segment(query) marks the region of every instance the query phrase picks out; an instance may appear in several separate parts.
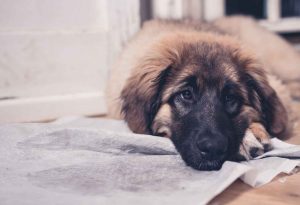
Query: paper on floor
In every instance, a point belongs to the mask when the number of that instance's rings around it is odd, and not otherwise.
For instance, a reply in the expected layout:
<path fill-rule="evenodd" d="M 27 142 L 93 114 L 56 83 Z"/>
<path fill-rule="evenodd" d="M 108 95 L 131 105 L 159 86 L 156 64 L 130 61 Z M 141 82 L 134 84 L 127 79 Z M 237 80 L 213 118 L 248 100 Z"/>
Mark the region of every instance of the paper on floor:
<path fill-rule="evenodd" d="M 264 155 L 269 158 L 258 159 L 243 163 L 225 162 L 221 170 L 208 172 L 193 170 L 185 165 L 168 139 L 144 135 L 139 135 L 131 133 L 123 122 L 110 120 L 88 119 L 73 119 L 69 118 L 46 124 L 13 124 L 0 126 L 0 198 L 1 204 L 104 204 L 181 204 L 205 204 L 221 192 L 239 177 L 245 182 L 253 186 L 260 186 L 270 181 L 280 172 L 290 173 L 300 162 L 295 159 L 280 158 L 275 156 L 290 157 L 300 157 L 300 147 L 287 144 L 274 139 L 273 144 L 276 149 Z"/>

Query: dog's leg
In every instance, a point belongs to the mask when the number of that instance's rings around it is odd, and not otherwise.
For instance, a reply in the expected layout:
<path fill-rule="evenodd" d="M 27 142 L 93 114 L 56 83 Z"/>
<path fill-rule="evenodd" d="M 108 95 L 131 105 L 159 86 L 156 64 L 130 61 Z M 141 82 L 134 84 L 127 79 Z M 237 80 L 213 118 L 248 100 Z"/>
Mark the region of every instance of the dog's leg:
<path fill-rule="evenodd" d="M 244 137 L 241 145 L 240 146 L 239 154 L 239 158 L 249 160 L 254 158 L 272 149 L 272 147 L 269 134 L 268 133 L 262 124 L 258 123 L 252 123 L 247 130 Z"/>

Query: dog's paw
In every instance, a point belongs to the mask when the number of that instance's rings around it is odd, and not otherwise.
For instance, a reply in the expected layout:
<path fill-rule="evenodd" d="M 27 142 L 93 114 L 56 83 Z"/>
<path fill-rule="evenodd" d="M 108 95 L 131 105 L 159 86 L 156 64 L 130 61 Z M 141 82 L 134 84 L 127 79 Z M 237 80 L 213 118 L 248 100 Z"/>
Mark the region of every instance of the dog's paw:
<path fill-rule="evenodd" d="M 263 147 L 264 148 L 264 152 L 270 151 L 273 148 L 271 143 L 271 139 L 268 133 L 263 125 L 259 123 L 252 123 L 249 128 L 251 132 L 252 132 L 254 136 Z"/>
<path fill-rule="evenodd" d="M 246 132 L 242 142 L 239 149 L 239 153 L 237 159 L 240 160 L 249 160 L 261 155 L 268 151 L 272 149 L 270 138 L 267 132 L 263 126 L 261 124 L 257 123 L 253 123 Z"/>

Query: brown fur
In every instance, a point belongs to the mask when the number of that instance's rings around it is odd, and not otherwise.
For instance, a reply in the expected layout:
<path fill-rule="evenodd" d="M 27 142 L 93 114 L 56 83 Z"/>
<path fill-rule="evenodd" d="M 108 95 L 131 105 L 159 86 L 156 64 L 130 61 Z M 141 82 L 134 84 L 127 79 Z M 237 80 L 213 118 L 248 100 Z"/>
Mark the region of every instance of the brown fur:
<path fill-rule="evenodd" d="M 217 27 L 224 28 L 224 26 L 215 27 L 207 24 L 152 21 L 147 23 L 125 50 L 119 62 L 111 74 L 113 78 L 109 81 L 108 104 L 110 117 L 119 118 L 125 118 L 131 130 L 137 133 L 154 134 L 171 137 L 172 111 L 168 102 L 171 96 L 178 91 L 183 80 L 190 76 L 198 75 L 199 59 L 199 53 L 194 45 L 204 43 L 211 46 L 210 52 L 204 57 L 208 59 L 222 56 L 220 48 L 224 50 L 224 55 L 230 54 L 230 59 L 244 71 L 239 70 L 230 63 L 226 63 L 226 58 L 222 57 L 220 66 L 223 75 L 235 82 L 240 84 L 240 94 L 246 100 L 236 121 L 246 116 L 255 136 L 261 141 L 267 141 L 268 136 L 262 125 L 262 115 L 266 115 L 267 122 L 265 125 L 268 132 L 273 136 L 284 138 L 290 134 L 292 117 L 287 114 L 291 112 L 290 97 L 283 84 L 275 77 L 265 75 L 265 70 L 272 71 L 273 63 L 269 66 L 271 54 L 265 53 L 255 56 L 249 47 L 247 39 L 244 35 L 235 35 L 241 38 L 242 42 L 233 37 L 237 31 L 233 29 L 230 36 Z M 251 100 L 244 83 L 240 77 L 240 72 L 244 72 L 251 80 L 251 85 L 255 91 Z M 215 22 L 215 25 L 226 25 L 227 19 Z M 199 87 L 203 86 L 204 81 L 199 77 L 196 82 Z M 281 40 L 273 37 L 274 44 L 282 45 Z M 276 67 L 273 74 L 277 74 L 280 68 Z M 265 36 L 275 36 L 269 33 Z M 245 22 L 251 21 L 245 18 Z M 171 74 L 164 74 L 171 71 Z M 246 46 L 242 43 L 246 41 Z M 200 75 L 210 75 L 204 73 Z M 163 86 L 159 82 L 164 82 Z M 256 29 L 260 32 L 266 32 Z M 227 33 L 229 29 L 225 29 Z"/>
<path fill-rule="evenodd" d="M 145 110 L 150 109 L 147 104 L 139 106 L 140 103 L 149 103 L 157 91 L 155 80 L 160 73 L 170 65 L 173 64 L 174 67 L 184 63 L 184 61 L 189 61 L 190 64 L 194 64 L 193 60 L 197 59 L 193 56 L 184 56 L 183 51 L 187 45 L 201 41 L 219 43 L 236 53 L 236 58 L 246 65 L 243 65 L 249 73 L 259 84 L 266 96 L 270 97 L 276 95 L 274 91 L 269 85 L 264 73 L 259 64 L 253 64 L 257 62 L 252 59 L 253 54 L 239 51 L 240 44 L 227 36 L 221 36 L 204 32 L 200 35 L 196 32 L 190 32 L 186 33 L 182 32 L 177 32 L 177 33 L 169 35 L 165 38 L 163 38 L 151 47 L 144 57 L 140 59 L 140 62 L 133 71 L 122 93 L 123 101 L 127 101 L 124 109 L 132 109 L 132 112 L 128 112 L 127 116 L 127 120 L 131 129 L 138 133 L 149 133 L 147 130 L 147 123 L 145 122 L 144 115 Z M 165 102 L 169 98 L 170 94 L 175 92 L 177 86 L 182 80 L 195 72 L 192 67 L 189 69 L 184 69 L 177 77 L 177 79 L 173 79 L 172 83 L 164 93 L 163 98 Z M 274 134 L 279 133 L 283 130 L 283 122 L 287 122 L 287 117 L 282 106 L 273 105 L 276 109 L 274 120 L 273 124 Z M 232 78 L 236 78 L 235 71 L 227 67 L 226 68 L 226 73 Z M 272 102 L 275 104 L 279 103 L 275 98 Z M 258 108 L 261 105 L 257 105 Z"/>

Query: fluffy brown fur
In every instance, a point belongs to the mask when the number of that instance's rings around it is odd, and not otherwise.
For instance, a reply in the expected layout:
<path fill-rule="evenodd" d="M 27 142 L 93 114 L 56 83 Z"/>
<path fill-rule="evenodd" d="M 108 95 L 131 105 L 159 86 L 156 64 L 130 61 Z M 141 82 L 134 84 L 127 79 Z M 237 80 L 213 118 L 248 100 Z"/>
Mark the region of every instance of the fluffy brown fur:
<path fill-rule="evenodd" d="M 124 51 L 119 62 L 112 72 L 108 87 L 108 104 L 110 116 L 116 118 L 124 118 L 132 131 L 138 133 L 159 135 L 171 138 L 177 148 L 188 165 L 198 169 L 218 169 L 225 159 L 236 159 L 234 155 L 243 147 L 248 145 L 242 141 L 246 131 L 250 129 L 257 139 L 261 146 L 255 149 L 247 148 L 245 152 L 239 151 L 246 158 L 253 157 L 262 152 L 270 149 L 269 134 L 281 138 L 287 137 L 291 128 L 290 123 L 292 119 L 288 114 L 290 110 L 290 99 L 287 91 L 282 92 L 284 86 L 275 77 L 266 75 L 265 70 L 272 71 L 272 65 L 266 66 L 274 52 L 255 55 L 249 46 L 253 43 L 234 29 L 224 29 L 224 25 L 233 19 L 215 21 L 215 25 L 209 24 L 190 22 L 153 21 L 146 24 Z M 233 127 L 229 132 L 233 132 L 234 140 L 229 136 L 228 154 L 221 159 L 209 159 L 196 157 L 198 154 L 193 145 L 200 137 L 183 140 L 182 136 L 190 135 L 192 128 L 186 126 L 195 116 L 186 117 L 191 110 L 174 105 L 174 100 L 190 80 L 191 76 L 193 80 L 193 90 L 212 90 L 222 96 L 228 81 L 236 85 L 235 94 L 241 101 L 238 112 L 231 116 L 219 116 L 214 118 L 216 124 L 226 118 L 231 120 Z M 215 111 L 210 106 L 198 112 L 198 116 L 208 119 Z M 260 31 L 273 37 L 272 43 L 285 44 L 266 31 Z M 204 106 L 209 105 L 211 93 L 204 103 L 198 99 L 199 105 Z M 211 127 L 214 123 L 209 121 L 204 129 L 216 129 Z M 247 23 L 253 27 L 251 20 L 241 18 Z M 281 70 L 276 68 L 273 74 L 277 74 Z M 225 132 L 226 128 L 221 128 L 220 133 Z M 211 81 L 214 81 L 213 85 L 209 85 Z M 209 114 L 208 109 L 212 109 Z"/>

